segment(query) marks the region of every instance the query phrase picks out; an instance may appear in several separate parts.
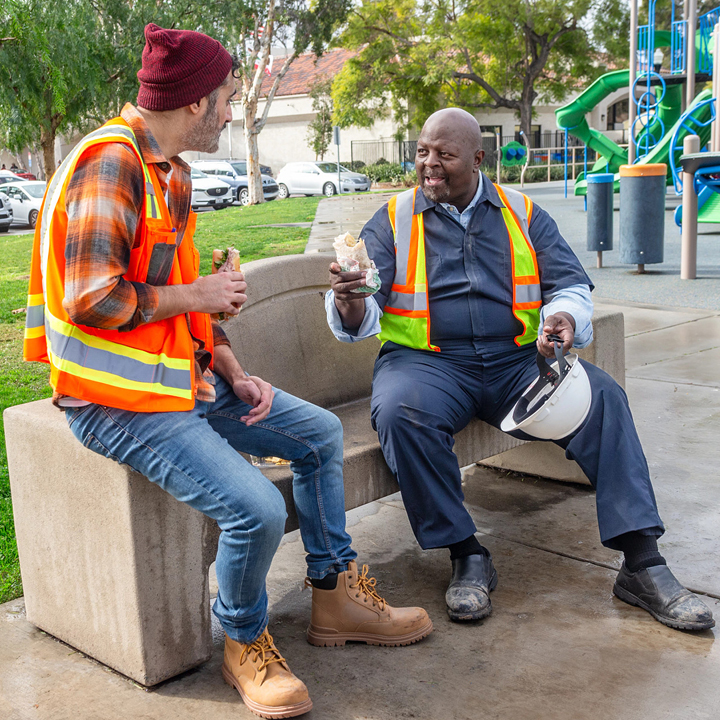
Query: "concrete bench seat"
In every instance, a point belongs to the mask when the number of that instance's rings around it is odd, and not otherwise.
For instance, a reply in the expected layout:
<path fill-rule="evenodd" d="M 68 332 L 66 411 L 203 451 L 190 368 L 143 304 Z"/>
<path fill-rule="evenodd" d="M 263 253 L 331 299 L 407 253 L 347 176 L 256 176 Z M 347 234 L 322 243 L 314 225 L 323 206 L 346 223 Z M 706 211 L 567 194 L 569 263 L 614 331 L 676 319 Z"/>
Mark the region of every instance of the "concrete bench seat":
<path fill-rule="evenodd" d="M 215 556 L 218 529 L 214 522 L 177 501 L 133 471 L 82 447 L 73 437 L 60 412 L 46 400 L 6 409 L 4 417 L 15 521 L 28 621 L 142 684 L 151 686 L 206 661 L 212 653 L 208 569 Z M 369 400 L 373 364 L 380 344 L 375 339 L 353 344 L 338 343 L 326 325 L 323 301 L 331 256 L 312 254 L 253 261 L 244 268 L 249 287 L 247 302 L 238 318 L 230 319 L 225 327 L 234 351 L 245 369 L 300 397 L 335 411 L 345 429 L 345 465 L 346 509 L 352 509 L 398 490 L 386 465 L 370 423 Z M 583 480 L 578 468 L 551 444 L 524 444 L 477 420 L 456 436 L 455 450 L 462 466 L 484 460 L 502 467 L 545 474 L 549 467 L 559 479 Z M 623 314 L 599 312 L 594 321 L 595 343 L 580 354 L 624 383 Z M 264 471 L 284 494 L 288 508 L 288 531 L 298 527 L 291 494 L 291 473 L 286 466 Z"/>

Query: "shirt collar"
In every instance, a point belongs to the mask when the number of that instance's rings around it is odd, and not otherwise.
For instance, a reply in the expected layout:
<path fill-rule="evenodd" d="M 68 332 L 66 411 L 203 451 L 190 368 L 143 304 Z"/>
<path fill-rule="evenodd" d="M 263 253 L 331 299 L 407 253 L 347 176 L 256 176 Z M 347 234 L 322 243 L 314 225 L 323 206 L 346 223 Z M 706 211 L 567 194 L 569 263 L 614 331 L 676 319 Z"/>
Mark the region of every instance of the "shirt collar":
<path fill-rule="evenodd" d="M 133 131 L 138 142 L 144 161 L 148 164 L 157 164 L 163 172 L 169 172 L 172 166 L 178 166 L 189 173 L 189 167 L 178 155 L 168 161 L 141 114 L 131 103 L 126 103 L 121 112 L 122 119 L 126 121 Z"/>
<path fill-rule="evenodd" d="M 481 172 L 479 179 L 478 188 L 475 195 L 468 208 L 483 202 L 489 202 L 499 208 L 503 208 L 504 206 L 494 185 L 486 175 Z M 421 188 L 418 188 L 415 201 L 414 214 L 418 214 L 439 204 L 431 201 L 424 195 Z"/>

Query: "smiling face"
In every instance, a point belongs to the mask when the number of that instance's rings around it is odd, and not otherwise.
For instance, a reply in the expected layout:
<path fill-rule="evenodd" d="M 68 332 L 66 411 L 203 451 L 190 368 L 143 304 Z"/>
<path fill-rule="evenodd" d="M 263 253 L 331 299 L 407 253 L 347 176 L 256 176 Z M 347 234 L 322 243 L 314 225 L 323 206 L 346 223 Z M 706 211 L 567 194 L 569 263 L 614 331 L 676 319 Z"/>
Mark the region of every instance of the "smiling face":
<path fill-rule="evenodd" d="M 422 129 L 417 145 L 415 164 L 419 184 L 427 198 L 433 202 L 446 202 L 454 205 L 460 210 L 464 209 L 471 201 L 477 189 L 478 174 L 484 153 L 481 149 L 481 134 L 476 120 L 468 113 L 460 109 L 452 108 L 439 111 L 430 116 Z"/>

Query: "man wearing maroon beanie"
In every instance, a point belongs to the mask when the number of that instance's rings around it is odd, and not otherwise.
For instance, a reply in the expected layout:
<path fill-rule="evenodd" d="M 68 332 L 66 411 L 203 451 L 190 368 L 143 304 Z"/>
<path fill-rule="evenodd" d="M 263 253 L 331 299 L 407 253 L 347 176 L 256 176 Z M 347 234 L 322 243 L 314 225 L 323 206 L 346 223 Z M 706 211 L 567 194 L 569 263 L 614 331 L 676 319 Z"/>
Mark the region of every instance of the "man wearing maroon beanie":
<path fill-rule="evenodd" d="M 429 635 L 433 624 L 422 608 L 392 608 L 379 595 L 365 565 L 359 574 L 345 525 L 342 426 L 336 416 L 243 372 L 220 325 L 209 318 L 214 312 L 236 316 L 246 299 L 244 275 L 235 269 L 198 278 L 189 166 L 178 157 L 184 151 L 216 152 L 224 125 L 232 119 L 230 104 L 235 92 L 233 57 L 216 40 L 196 32 L 163 29 L 152 23 L 146 27 L 137 107 L 126 103 L 120 116 L 86 136 L 64 161 L 50 182 L 36 233 L 29 293 L 33 300 L 25 348 L 25 359 L 49 362 L 55 404 L 64 411 L 72 432 L 86 447 L 135 469 L 178 499 L 218 521 L 221 531 L 216 562 L 219 591 L 213 610 L 226 632 L 223 674 L 253 712 L 268 718 L 298 716 L 313 707 L 306 686 L 293 674 L 268 633 L 267 573 L 284 531 L 286 511 L 281 492 L 238 453 L 288 458 L 294 474 L 293 490 L 313 593 L 308 641 L 319 646 L 343 645 L 348 640 L 388 646 L 408 645 Z"/>

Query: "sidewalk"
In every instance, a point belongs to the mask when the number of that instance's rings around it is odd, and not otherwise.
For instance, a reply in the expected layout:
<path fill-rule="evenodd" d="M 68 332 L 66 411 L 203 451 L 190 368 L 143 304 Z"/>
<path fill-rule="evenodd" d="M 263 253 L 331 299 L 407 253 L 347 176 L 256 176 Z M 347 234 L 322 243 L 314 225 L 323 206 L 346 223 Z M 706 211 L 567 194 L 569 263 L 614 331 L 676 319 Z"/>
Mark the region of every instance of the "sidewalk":
<path fill-rule="evenodd" d="M 720 698 L 720 629 L 691 634 L 664 627 L 644 612 L 613 598 L 612 585 L 621 557 L 599 544 L 593 492 L 589 488 L 512 475 L 475 465 L 464 472 L 466 501 L 500 574 L 490 619 L 465 625 L 448 622 L 443 597 L 451 571 L 447 551 L 421 551 L 414 540 L 399 496 L 392 496 L 349 513 L 349 526 L 360 561 L 368 563 L 382 593 L 392 604 L 419 604 L 429 610 L 436 631 L 422 643 L 404 648 L 382 648 L 353 645 L 332 649 L 313 648 L 303 639 L 310 612 L 310 592 L 302 592 L 304 553 L 297 531 L 286 536 L 270 571 L 271 631 L 291 667 L 307 684 L 315 705 L 307 720 L 633 720 L 715 719 Z M 701 594 L 720 620 L 719 524 L 720 494 L 720 310 L 640 305 L 619 297 L 625 287 L 624 268 L 612 269 L 605 279 L 604 270 L 590 273 L 599 290 L 619 296 L 601 304 L 624 311 L 626 323 L 627 392 L 650 466 L 660 510 L 668 529 L 660 548 L 682 582 Z M 254 717 L 221 678 L 222 638 L 218 632 L 215 656 L 204 666 L 147 691 L 27 624 L 22 598 L 0 606 L 0 716 L 1 720 L 199 720 L 247 720 Z M 383 201 L 375 194 L 327 201 L 344 205 L 343 228 L 351 232 Z M 544 203 L 561 224 L 569 221 L 558 206 Z M 697 285 L 712 288 L 717 279 Z"/>

